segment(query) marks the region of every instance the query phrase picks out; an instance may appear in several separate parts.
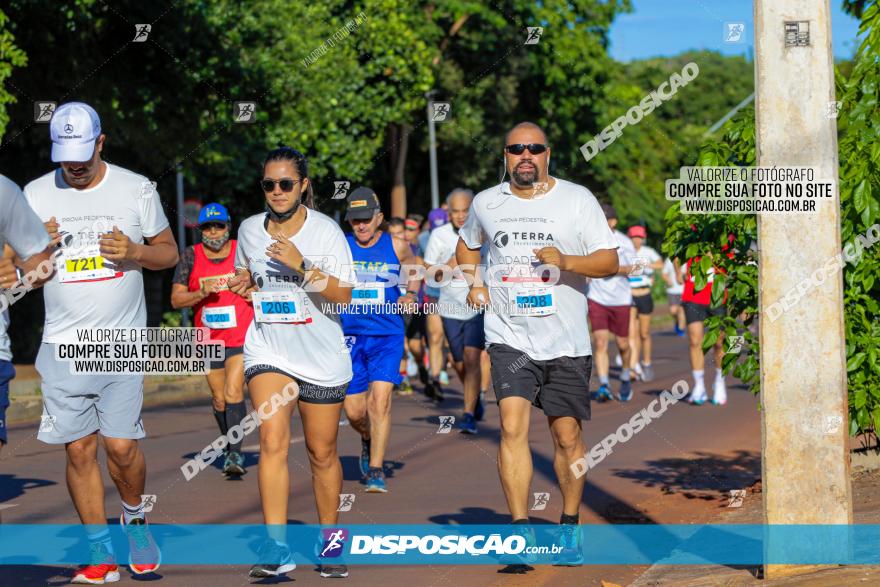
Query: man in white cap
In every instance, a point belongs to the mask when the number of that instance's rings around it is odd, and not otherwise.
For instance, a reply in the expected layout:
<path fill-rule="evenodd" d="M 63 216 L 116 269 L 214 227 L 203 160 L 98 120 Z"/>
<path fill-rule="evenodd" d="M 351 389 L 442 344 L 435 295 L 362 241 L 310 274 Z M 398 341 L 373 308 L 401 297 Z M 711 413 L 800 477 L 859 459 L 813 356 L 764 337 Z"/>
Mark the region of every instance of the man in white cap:
<path fill-rule="evenodd" d="M 104 439 L 108 468 L 122 500 L 120 522 L 128 533 L 131 550 L 129 565 L 134 574 L 154 572 L 160 564 L 160 553 L 147 528 L 142 500 L 146 471 L 144 456 L 136 441 L 146 435 L 140 415 L 143 398 L 143 374 L 123 373 L 100 375 L 71 374 L 71 364 L 55 358 L 58 343 L 78 343 L 77 330 L 138 328 L 147 326 L 142 269 L 159 270 L 176 266 L 178 259 L 177 247 L 156 191 L 146 178 L 101 160 L 105 138 L 97 112 L 86 103 L 72 102 L 58 106 L 50 123 L 51 159 L 61 167 L 29 183 L 23 190 L 30 205 L 44 222 L 52 244 L 60 248 L 54 277 L 45 284 L 46 322 L 36 367 L 42 377 L 43 417 L 38 438 L 49 444 L 65 444 L 67 459 L 67 486 L 82 523 L 89 526 L 91 562 L 74 575 L 73 583 L 97 583 L 118 581 L 119 575 L 109 535 L 105 525 L 104 490 L 97 458 L 98 432 Z"/>

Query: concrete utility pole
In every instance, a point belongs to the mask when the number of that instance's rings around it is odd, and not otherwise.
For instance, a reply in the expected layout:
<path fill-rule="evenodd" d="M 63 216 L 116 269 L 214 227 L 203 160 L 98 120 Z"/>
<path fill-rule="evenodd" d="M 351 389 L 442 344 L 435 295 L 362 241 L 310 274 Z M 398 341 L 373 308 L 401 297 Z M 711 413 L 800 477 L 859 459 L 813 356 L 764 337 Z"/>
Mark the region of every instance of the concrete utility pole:
<path fill-rule="evenodd" d="M 754 0 L 756 58 L 756 129 L 758 166 L 813 166 L 817 179 L 834 180 L 834 200 L 820 202 L 814 214 L 759 213 L 761 390 L 763 442 L 762 469 L 765 524 L 853 524 L 847 425 L 848 404 L 845 361 L 842 274 L 835 273 L 771 323 L 766 308 L 841 251 L 836 119 L 826 115 L 835 95 L 829 0 Z M 765 579 L 807 572 L 815 567 L 767 564 Z"/>

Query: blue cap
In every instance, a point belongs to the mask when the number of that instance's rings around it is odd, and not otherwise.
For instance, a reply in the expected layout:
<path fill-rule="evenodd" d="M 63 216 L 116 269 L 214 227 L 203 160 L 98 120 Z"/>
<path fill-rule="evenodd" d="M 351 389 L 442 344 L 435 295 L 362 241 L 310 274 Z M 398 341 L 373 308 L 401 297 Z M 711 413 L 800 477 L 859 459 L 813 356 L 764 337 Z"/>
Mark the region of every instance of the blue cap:
<path fill-rule="evenodd" d="M 200 209 L 198 220 L 198 224 L 201 225 L 212 222 L 229 223 L 230 219 L 227 209 L 222 205 L 218 203 L 210 203 Z"/>

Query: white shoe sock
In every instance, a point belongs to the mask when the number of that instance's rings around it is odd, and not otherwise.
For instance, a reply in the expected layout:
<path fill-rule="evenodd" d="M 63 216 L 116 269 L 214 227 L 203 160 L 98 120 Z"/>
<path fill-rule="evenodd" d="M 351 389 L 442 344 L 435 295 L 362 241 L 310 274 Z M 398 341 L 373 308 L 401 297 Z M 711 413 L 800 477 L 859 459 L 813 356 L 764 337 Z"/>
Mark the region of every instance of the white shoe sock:
<path fill-rule="evenodd" d="M 713 387 L 713 402 L 719 404 L 724 404 L 727 402 L 726 383 L 723 376 L 719 370 L 716 375 Z"/>

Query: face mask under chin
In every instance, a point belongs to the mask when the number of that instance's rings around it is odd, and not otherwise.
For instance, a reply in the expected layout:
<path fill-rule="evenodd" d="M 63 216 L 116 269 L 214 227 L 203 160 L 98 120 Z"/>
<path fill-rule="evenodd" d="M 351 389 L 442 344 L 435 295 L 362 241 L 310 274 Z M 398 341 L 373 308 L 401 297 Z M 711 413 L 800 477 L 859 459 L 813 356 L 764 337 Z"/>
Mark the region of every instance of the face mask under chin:
<path fill-rule="evenodd" d="M 217 252 L 223 248 L 230 239 L 230 232 L 228 231 L 221 237 L 216 239 L 204 238 L 204 236 L 202 240 L 202 244 L 209 249 L 215 252 Z"/>
<path fill-rule="evenodd" d="M 301 203 L 301 200 L 297 200 L 296 202 L 288 211 L 280 213 L 274 211 L 268 203 L 266 203 L 265 208 L 269 218 L 275 222 L 282 222 L 287 220 L 293 216 L 297 211 Z"/>

